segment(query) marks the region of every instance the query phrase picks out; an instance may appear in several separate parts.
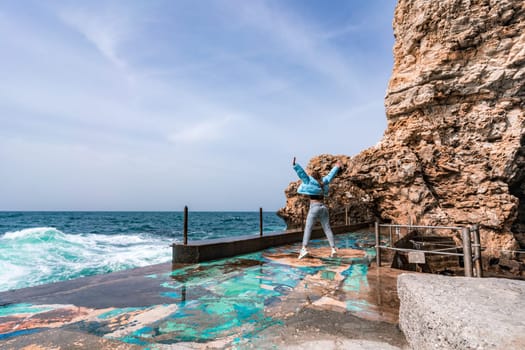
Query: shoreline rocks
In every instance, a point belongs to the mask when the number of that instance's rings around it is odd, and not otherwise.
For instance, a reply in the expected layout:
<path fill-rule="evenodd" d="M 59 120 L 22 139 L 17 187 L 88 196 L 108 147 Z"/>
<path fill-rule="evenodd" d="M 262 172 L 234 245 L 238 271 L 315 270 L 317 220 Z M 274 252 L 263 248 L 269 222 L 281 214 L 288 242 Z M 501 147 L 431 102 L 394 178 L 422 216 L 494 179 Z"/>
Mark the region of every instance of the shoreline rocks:
<path fill-rule="evenodd" d="M 400 224 L 445 225 L 479 225 L 486 267 L 490 259 L 525 246 L 525 3 L 515 0 L 437 1 L 399 0 L 394 15 L 394 67 L 385 98 L 385 108 L 388 125 L 381 142 L 353 157 L 346 156 L 321 155 L 311 160 L 306 170 L 318 168 L 325 173 L 338 157 L 346 168 L 334 180 L 329 205 L 334 223 L 342 223 L 347 217 L 338 213 L 352 211 L 352 220 L 378 219 Z M 286 190 L 287 204 L 278 213 L 291 226 L 300 224 L 301 212 L 307 211 L 307 203 L 295 193 L 298 182 L 292 182 Z"/>

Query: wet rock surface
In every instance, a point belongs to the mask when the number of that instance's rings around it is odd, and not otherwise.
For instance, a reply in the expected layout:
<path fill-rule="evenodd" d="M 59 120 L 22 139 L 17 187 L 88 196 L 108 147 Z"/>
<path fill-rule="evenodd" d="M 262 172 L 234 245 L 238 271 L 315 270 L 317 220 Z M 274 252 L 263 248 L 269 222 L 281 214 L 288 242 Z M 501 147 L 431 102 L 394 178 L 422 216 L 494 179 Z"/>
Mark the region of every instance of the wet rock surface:
<path fill-rule="evenodd" d="M 401 271 L 385 268 L 377 269 L 370 265 L 373 249 L 357 249 L 357 242 L 369 243 L 374 233 L 359 232 L 336 235 L 338 257 L 330 257 L 330 249 L 326 240 L 312 240 L 308 258 L 297 259 L 300 244 L 270 248 L 264 251 L 205 263 L 182 265 L 165 264 L 0 293 L 0 349 L 18 349 L 26 347 L 37 349 L 127 349 L 144 348 L 167 349 L 215 349 L 274 348 L 282 346 L 303 346 L 314 349 L 322 341 L 336 349 L 355 345 L 357 349 L 370 349 L 373 344 L 378 349 L 391 349 L 407 344 L 397 326 L 399 301 L 397 297 L 396 278 Z"/>
<path fill-rule="evenodd" d="M 398 279 L 398 293 L 400 300 L 399 325 L 412 349 L 525 349 L 525 322 L 522 315 L 522 303 L 525 296 L 525 281 L 494 278 L 478 278 L 452 277 L 424 274 L 401 274 Z"/>
<path fill-rule="evenodd" d="M 266 339 L 265 344 L 271 338 L 271 346 L 256 342 L 253 344 L 254 348 L 315 349 L 338 349 L 393 349 L 408 348 L 404 335 L 395 324 L 367 320 L 345 313 L 334 311 L 326 311 L 307 308 L 285 320 L 284 325 L 279 327 L 267 329 L 263 335 Z"/>
<path fill-rule="evenodd" d="M 121 343 L 123 342 L 103 338 L 88 334 L 75 332 L 59 329 L 53 329 L 44 332 L 32 334 L 5 340 L 0 343 L 0 349 L 11 350 L 19 349 L 32 350 L 82 350 L 86 349 L 115 350 L 139 350 L 144 348 L 136 345 Z"/>
<path fill-rule="evenodd" d="M 266 312 L 281 316 L 284 324 L 268 328 L 262 332 L 260 340 L 254 340 L 252 345 L 256 348 L 313 349 L 408 349 L 407 341 L 398 326 L 398 317 L 399 301 L 397 295 L 397 277 L 402 271 L 384 267 L 378 268 L 371 266 L 365 278 L 359 278 L 358 283 L 352 288 L 346 290 L 336 283 L 321 282 L 323 277 L 317 276 L 320 280 L 316 287 L 315 277 L 304 282 L 302 288 L 296 288 L 281 305 L 275 308 L 271 308 Z M 304 289 L 304 283 L 310 287 Z"/>

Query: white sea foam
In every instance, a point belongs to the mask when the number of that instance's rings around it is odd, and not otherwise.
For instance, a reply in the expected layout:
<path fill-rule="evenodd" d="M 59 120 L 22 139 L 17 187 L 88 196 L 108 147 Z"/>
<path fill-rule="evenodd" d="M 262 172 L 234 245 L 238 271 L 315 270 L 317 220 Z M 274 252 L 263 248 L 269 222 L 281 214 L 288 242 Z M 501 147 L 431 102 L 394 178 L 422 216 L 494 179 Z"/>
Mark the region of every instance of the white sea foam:
<path fill-rule="evenodd" d="M 39 237 L 43 235 L 47 232 L 53 231 L 56 233 L 63 234 L 59 231 L 54 228 L 50 227 L 38 227 L 36 228 L 30 228 L 12 232 L 7 232 L 0 238 L 5 239 L 11 239 L 11 240 L 29 237 L 31 238 L 35 238 Z"/>
<path fill-rule="evenodd" d="M 6 261 L 2 261 L 2 257 L 0 254 L 0 279 L 2 282 L 0 285 L 0 289 L 4 291 L 4 284 L 13 281 L 18 281 L 23 279 L 31 273 L 30 268 L 16 265 Z"/>
<path fill-rule="evenodd" d="M 169 261 L 171 257 L 170 242 L 164 238 L 139 234 L 119 235 L 84 234 L 68 234 L 51 227 L 39 227 L 26 229 L 14 232 L 8 232 L 0 236 L 0 291 L 15 289 L 91 275 L 160 263 Z"/>

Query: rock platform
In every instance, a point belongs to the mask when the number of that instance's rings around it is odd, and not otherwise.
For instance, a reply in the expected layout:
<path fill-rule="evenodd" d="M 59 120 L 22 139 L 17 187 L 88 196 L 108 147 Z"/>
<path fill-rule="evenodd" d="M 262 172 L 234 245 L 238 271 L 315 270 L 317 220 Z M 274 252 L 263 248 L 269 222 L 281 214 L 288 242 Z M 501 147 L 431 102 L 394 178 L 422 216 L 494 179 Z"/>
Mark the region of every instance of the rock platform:
<path fill-rule="evenodd" d="M 359 246 L 368 246 L 373 238 L 373 233 L 349 233 L 337 236 L 338 255 L 330 258 L 330 248 L 326 240 L 312 240 L 309 249 L 310 255 L 298 261 L 299 243 L 269 248 L 258 252 L 212 261 L 193 264 L 176 264 L 168 263 L 0 293 L 0 349 L 234 349 L 316 348 L 333 349 L 404 349 L 407 343 L 397 325 L 398 301 L 396 291 L 396 279 L 401 270 L 371 267 L 373 248 L 355 249 Z"/>

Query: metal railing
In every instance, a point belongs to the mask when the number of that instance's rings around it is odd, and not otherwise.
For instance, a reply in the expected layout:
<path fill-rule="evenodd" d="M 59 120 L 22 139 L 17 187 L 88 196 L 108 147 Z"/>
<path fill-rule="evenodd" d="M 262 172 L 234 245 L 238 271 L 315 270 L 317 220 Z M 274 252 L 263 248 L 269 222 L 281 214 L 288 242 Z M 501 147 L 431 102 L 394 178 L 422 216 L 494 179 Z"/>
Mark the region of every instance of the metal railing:
<path fill-rule="evenodd" d="M 464 273 L 466 277 L 471 277 L 475 274 L 476 277 L 482 277 L 482 270 L 481 249 L 479 227 L 476 225 L 470 227 L 448 226 L 433 226 L 411 225 L 383 224 L 375 223 L 376 255 L 376 263 L 379 268 L 381 265 L 381 249 L 406 252 L 410 254 L 412 252 L 419 254 L 431 254 L 455 256 L 463 257 L 464 265 Z M 430 231 L 437 230 L 446 230 L 459 232 L 461 236 L 462 247 L 448 245 L 444 244 L 432 244 L 444 246 L 444 248 L 428 250 L 422 249 L 415 249 L 394 247 L 393 243 L 396 235 L 398 242 L 401 238 L 401 232 L 404 228 L 406 236 L 409 232 L 424 230 Z M 389 228 L 389 245 L 381 245 L 381 228 Z M 424 246 L 424 242 L 419 243 L 413 242 L 416 248 Z M 462 248 L 462 253 L 452 252 L 452 250 L 456 250 Z"/>

